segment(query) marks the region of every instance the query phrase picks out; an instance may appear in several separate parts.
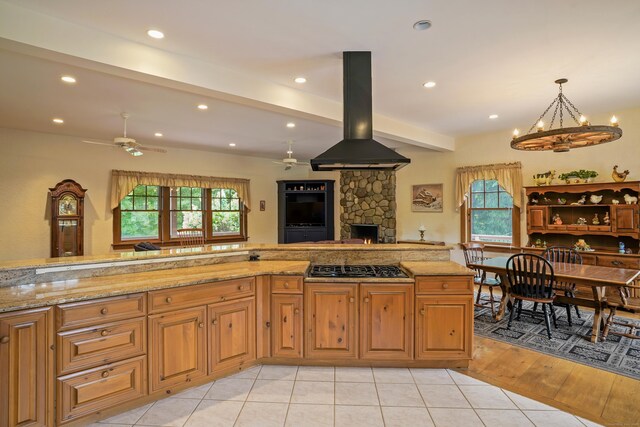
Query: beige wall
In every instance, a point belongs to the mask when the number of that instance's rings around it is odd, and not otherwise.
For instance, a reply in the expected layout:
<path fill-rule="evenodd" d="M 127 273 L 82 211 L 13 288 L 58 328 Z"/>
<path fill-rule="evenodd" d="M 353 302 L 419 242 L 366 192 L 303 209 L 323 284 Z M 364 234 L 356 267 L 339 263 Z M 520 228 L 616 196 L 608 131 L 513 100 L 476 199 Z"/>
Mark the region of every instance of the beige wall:
<path fill-rule="evenodd" d="M 456 152 L 444 153 L 421 152 L 417 150 L 403 150 L 402 154 L 412 159 L 411 164 L 397 172 L 398 232 L 399 239 L 415 239 L 419 237 L 417 229 L 423 223 L 426 227 L 425 239 L 452 242 L 460 242 L 460 216 L 454 202 L 455 192 L 454 187 L 455 167 L 517 161 L 523 164 L 523 181 L 525 186 L 533 185 L 532 178 L 533 174 L 555 169 L 558 174 L 572 170 L 585 169 L 596 170 L 599 174 L 595 182 L 606 182 L 612 180 L 610 176 L 613 165 L 618 164 L 621 170 L 631 170 L 628 180 L 640 180 L 640 108 L 616 112 L 624 133 L 620 140 L 598 146 L 573 150 L 567 153 L 539 152 L 522 152 L 510 148 L 511 130 L 459 138 L 456 142 Z M 411 212 L 411 184 L 444 183 L 445 200 L 443 213 L 423 213 Z M 608 123 L 610 114 L 590 118 L 593 123 Z M 523 245 L 527 242 L 524 211 L 521 220 Z"/>
<path fill-rule="evenodd" d="M 285 172 L 282 167 L 267 159 L 193 150 L 169 149 L 168 154 L 148 153 L 141 157 L 135 158 L 118 149 L 82 143 L 81 138 L 4 129 L 0 129 L 0 260 L 48 257 L 50 249 L 50 231 L 48 197 L 48 189 L 64 179 L 74 179 L 87 189 L 85 204 L 85 254 L 97 254 L 110 252 L 112 240 L 112 214 L 108 206 L 110 171 L 116 169 L 247 178 L 251 180 L 251 193 L 253 208 L 248 217 L 250 242 L 277 242 L 277 179 L 305 179 L 307 174 L 305 168 Z M 266 211 L 259 211 L 259 200 L 266 200 Z"/>

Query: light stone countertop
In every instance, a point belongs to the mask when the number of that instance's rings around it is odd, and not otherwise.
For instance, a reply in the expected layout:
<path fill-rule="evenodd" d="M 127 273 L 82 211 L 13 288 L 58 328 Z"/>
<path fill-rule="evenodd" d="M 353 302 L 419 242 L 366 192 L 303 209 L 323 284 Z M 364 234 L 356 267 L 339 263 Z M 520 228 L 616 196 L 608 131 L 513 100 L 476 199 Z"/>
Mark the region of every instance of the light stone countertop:
<path fill-rule="evenodd" d="M 474 271 L 464 266 L 452 261 L 437 261 L 421 262 L 408 261 L 400 263 L 401 267 L 410 272 L 414 276 L 425 276 L 448 275 L 474 275 Z"/>

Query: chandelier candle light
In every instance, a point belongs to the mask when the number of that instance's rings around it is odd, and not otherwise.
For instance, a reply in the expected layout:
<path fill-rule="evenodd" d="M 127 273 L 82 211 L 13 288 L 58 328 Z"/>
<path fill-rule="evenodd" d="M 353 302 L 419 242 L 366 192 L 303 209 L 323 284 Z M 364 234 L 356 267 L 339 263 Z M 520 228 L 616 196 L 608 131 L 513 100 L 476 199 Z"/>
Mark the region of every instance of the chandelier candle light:
<path fill-rule="evenodd" d="M 567 83 L 567 79 L 563 78 L 555 81 L 559 86 L 559 94 L 547 108 L 525 135 L 520 136 L 519 129 L 514 129 L 511 148 L 527 151 L 542 151 L 567 152 L 572 148 L 577 148 L 601 144 L 619 139 L 622 135 L 622 130 L 618 126 L 617 118 L 613 115 L 610 121 L 610 125 L 591 125 L 589 122 L 562 92 L 562 84 Z M 566 110 L 577 125 L 572 127 L 563 127 L 564 110 Z M 549 127 L 545 130 L 544 116 L 553 108 L 553 113 Z M 559 114 L 559 128 L 553 129 L 555 120 Z"/>

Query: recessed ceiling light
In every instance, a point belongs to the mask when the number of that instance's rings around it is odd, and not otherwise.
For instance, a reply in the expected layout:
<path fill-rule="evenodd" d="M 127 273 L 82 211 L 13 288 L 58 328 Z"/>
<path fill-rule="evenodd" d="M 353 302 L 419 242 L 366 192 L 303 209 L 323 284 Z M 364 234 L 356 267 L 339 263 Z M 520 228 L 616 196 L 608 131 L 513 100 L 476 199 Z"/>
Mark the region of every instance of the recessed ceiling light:
<path fill-rule="evenodd" d="M 158 39 L 162 39 L 165 37 L 163 32 L 160 31 L 155 29 L 151 29 L 147 31 L 147 35 L 153 38 Z"/>
<path fill-rule="evenodd" d="M 432 88 L 436 86 L 436 83 L 432 81 L 429 81 L 425 83 L 422 85 L 426 88 Z"/>
<path fill-rule="evenodd" d="M 63 82 L 71 84 L 76 83 L 76 79 L 74 77 L 67 75 L 63 76 L 62 75 L 61 79 Z"/>
<path fill-rule="evenodd" d="M 488 116 L 490 120 L 491 119 L 497 119 L 499 116 L 496 114 L 492 114 Z"/>
<path fill-rule="evenodd" d="M 230 148 L 231 147 L 235 147 L 237 145 L 234 143 L 229 143 Z"/>
<path fill-rule="evenodd" d="M 422 20 L 415 22 L 413 25 L 414 30 L 420 31 L 429 29 L 432 25 L 431 21 L 427 20 Z"/>
<path fill-rule="evenodd" d="M 203 110 L 207 110 L 208 108 L 209 107 L 205 104 L 199 104 L 197 107 L 198 109 Z"/>
<path fill-rule="evenodd" d="M 306 78 L 304 77 L 296 77 L 294 80 L 295 83 L 297 83 L 301 84 L 306 82 Z"/>
<path fill-rule="evenodd" d="M 295 128 L 296 125 L 294 124 L 296 123 L 290 122 L 286 124 L 286 127 L 289 128 Z"/>
<path fill-rule="evenodd" d="M 56 118 L 52 119 L 52 122 L 58 124 L 63 124 L 64 122 L 64 120 L 60 118 Z"/>
<path fill-rule="evenodd" d="M 157 132 L 153 135 L 156 137 L 163 137 L 163 134 L 159 132 Z"/>

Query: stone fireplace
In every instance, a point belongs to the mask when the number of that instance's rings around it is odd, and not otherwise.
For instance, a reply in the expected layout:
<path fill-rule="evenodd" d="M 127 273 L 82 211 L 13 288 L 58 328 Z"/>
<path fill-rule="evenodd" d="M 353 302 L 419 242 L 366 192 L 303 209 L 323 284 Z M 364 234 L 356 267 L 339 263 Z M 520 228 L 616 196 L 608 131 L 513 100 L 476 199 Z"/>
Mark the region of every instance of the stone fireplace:
<path fill-rule="evenodd" d="M 378 238 L 380 242 L 391 243 L 396 242 L 396 203 L 395 192 L 396 182 L 395 171 L 340 171 L 340 219 L 341 239 L 357 238 L 352 232 L 351 224 L 366 224 L 378 226 Z"/>
<path fill-rule="evenodd" d="M 365 243 L 379 243 L 379 225 L 363 224 L 350 224 L 351 232 L 351 239 L 361 239 L 365 240 Z"/>

